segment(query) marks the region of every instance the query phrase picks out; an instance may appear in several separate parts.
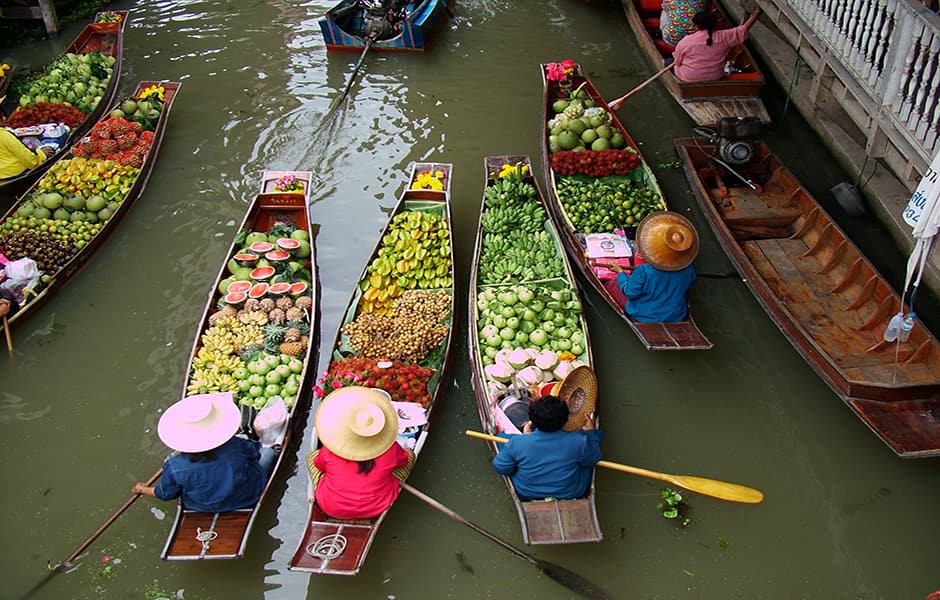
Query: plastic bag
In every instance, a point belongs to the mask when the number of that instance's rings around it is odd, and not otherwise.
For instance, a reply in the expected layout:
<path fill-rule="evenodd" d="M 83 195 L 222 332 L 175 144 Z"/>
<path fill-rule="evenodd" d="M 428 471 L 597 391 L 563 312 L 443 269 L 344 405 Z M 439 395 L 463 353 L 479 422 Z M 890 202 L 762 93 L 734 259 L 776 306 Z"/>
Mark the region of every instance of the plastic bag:
<path fill-rule="evenodd" d="M 282 399 L 278 399 L 273 402 L 269 402 L 256 416 L 253 423 L 253 427 L 258 438 L 262 446 L 268 447 L 283 443 L 286 432 L 289 416 L 286 405 Z"/>
<path fill-rule="evenodd" d="M 35 261 L 29 258 L 22 258 L 7 263 L 4 268 L 6 279 L 0 285 L 0 287 L 9 292 L 14 296 L 18 303 L 22 303 L 25 298 L 24 290 L 28 286 L 37 282 L 40 276 L 40 272 Z"/>

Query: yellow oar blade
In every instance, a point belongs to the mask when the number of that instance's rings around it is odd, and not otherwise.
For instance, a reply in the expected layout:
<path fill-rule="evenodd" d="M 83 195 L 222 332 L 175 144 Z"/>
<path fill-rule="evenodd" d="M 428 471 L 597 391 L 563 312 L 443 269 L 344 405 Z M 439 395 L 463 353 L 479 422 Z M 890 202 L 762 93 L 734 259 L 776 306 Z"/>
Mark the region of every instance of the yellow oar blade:
<path fill-rule="evenodd" d="M 763 501 L 764 497 L 763 493 L 756 489 L 737 484 L 711 479 L 694 476 L 667 474 L 605 460 L 597 462 L 597 466 L 668 482 L 679 487 L 723 500 L 744 503 L 759 503 Z M 466 430 L 466 436 L 502 443 L 507 442 L 507 439 L 471 430 Z"/>

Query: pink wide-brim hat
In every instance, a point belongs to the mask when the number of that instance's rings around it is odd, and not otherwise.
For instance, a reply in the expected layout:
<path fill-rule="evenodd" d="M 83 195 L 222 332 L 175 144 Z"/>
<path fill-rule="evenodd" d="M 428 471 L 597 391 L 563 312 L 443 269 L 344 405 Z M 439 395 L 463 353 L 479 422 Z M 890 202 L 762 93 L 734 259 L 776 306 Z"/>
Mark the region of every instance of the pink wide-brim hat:
<path fill-rule="evenodd" d="M 160 418 L 157 429 L 158 437 L 169 447 L 180 452 L 190 453 L 207 451 L 220 446 L 233 437 L 241 427 L 241 413 L 234 401 L 232 392 L 195 395 L 185 398 L 170 406 Z"/>

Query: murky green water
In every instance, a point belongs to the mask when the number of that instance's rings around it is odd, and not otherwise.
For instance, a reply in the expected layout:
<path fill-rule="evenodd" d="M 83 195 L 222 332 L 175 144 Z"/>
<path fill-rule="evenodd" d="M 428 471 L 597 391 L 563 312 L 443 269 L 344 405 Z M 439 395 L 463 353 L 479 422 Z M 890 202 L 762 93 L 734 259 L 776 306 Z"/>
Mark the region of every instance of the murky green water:
<path fill-rule="evenodd" d="M 519 153 L 538 158 L 541 90 L 538 63 L 570 58 L 578 60 L 609 99 L 650 76 L 617 2 L 557 0 L 542 3 L 459 1 L 423 55 L 369 53 L 361 77 L 332 125 L 321 126 L 324 112 L 346 82 L 359 53 L 326 53 L 315 21 L 331 2 L 188 0 L 113 3 L 133 10 L 126 32 L 122 93 L 148 78 L 183 81 L 152 177 L 141 200 L 105 248 L 64 291 L 14 331 L 16 367 L 0 360 L 0 416 L 3 535 L 0 597 L 20 597 L 129 498 L 131 485 L 157 470 L 165 450 L 153 432 L 158 412 L 179 397 L 186 361 L 207 291 L 265 168 L 304 168 L 318 174 L 312 203 L 322 288 L 322 336 L 329 344 L 357 277 L 403 185 L 408 163 L 425 159 L 453 163 L 456 246 L 465 286 L 481 194 L 484 155 Z M 763 505 L 738 505 L 687 493 L 691 522 L 685 529 L 659 515 L 660 482 L 605 470 L 597 474 L 598 510 L 606 540 L 596 545 L 528 548 L 529 553 L 577 572 L 624 598 L 916 598 L 940 587 L 937 460 L 899 460 L 850 412 L 794 351 L 740 280 L 701 278 L 694 293 L 695 316 L 716 347 L 704 353 L 649 353 L 594 294 L 585 297 L 597 359 L 607 459 L 660 471 L 717 478 L 757 487 L 767 495 Z M 309 427 L 255 524 L 244 560 L 183 565 L 158 559 L 174 506 L 147 498 L 139 500 L 81 557 L 75 570 L 52 579 L 37 598 L 144 598 L 148 590 L 183 591 L 188 600 L 227 598 L 569 598 L 573 595 L 528 564 L 411 497 L 403 497 L 384 524 L 362 573 L 354 578 L 308 577 L 285 569 L 305 520 L 307 476 L 300 461 L 309 441 Z M 478 428 L 464 346 L 459 349 L 454 384 L 410 483 L 512 544 L 521 545 L 515 512 L 482 444 L 463 437 L 463 429 Z M 904 261 L 877 224 L 850 219 L 834 207 L 827 190 L 846 178 L 776 88 L 766 94 L 775 122 L 766 138 L 895 281 Z M 619 111 L 653 165 L 674 160 L 672 138 L 691 135 L 691 122 L 662 89 L 652 84 Z M 655 168 L 673 208 L 688 212 L 703 232 L 699 272 L 730 273 L 733 269 L 697 211 L 680 169 Z M 59 39 L 23 48 L 0 48 L 0 61 L 43 64 L 71 40 L 78 28 L 69 28 Z"/>

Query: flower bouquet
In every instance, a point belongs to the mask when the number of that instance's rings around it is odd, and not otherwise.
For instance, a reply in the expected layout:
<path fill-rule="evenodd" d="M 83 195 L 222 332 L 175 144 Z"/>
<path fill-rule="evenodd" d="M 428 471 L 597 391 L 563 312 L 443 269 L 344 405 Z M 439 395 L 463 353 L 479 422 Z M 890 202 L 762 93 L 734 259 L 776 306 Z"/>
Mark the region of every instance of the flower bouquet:
<path fill-rule="evenodd" d="M 571 89 L 572 83 L 570 77 L 574 74 L 577 63 L 570 59 L 566 59 L 560 62 L 551 62 L 546 65 L 546 78 L 550 81 L 554 81 L 558 83 L 560 89 L 565 92 Z"/>
<path fill-rule="evenodd" d="M 291 175 L 286 175 L 276 180 L 274 190 L 277 192 L 304 193 L 304 182 Z"/>
<path fill-rule="evenodd" d="M 444 185 L 443 181 L 445 176 L 444 172 L 440 170 L 428 171 L 416 174 L 415 180 L 411 184 L 411 189 L 429 189 L 438 191 L 442 191 L 444 189 Z"/>
<path fill-rule="evenodd" d="M 119 13 L 115 12 L 107 11 L 99 13 L 98 14 L 95 21 L 91 25 L 92 29 L 99 33 L 106 32 L 117 31 L 120 27 L 123 16 Z"/>

